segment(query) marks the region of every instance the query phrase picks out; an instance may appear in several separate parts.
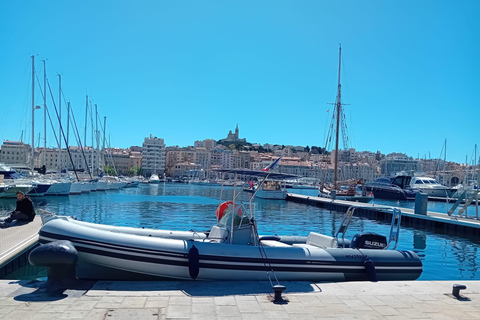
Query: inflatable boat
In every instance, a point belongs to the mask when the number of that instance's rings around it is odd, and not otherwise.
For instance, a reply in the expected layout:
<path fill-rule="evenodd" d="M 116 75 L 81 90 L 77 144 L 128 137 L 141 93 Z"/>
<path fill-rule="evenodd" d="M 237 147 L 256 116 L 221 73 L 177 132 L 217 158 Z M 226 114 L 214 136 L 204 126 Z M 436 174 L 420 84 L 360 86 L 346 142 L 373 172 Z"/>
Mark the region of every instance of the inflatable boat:
<path fill-rule="evenodd" d="M 209 280 L 268 280 L 273 273 L 279 281 L 352 281 L 415 280 L 422 274 L 422 262 L 415 252 L 411 251 L 394 250 L 397 244 L 401 213 L 397 208 L 393 213 L 391 233 L 389 238 L 376 234 L 356 234 L 350 242 L 344 237 L 356 207 L 349 208 L 335 237 L 328 236 L 313 232 L 306 236 L 260 236 L 251 209 L 247 211 L 244 205 L 235 202 L 235 195 L 232 201 L 223 202 L 216 210 L 217 223 L 207 232 L 158 230 L 104 225 L 78 221 L 71 217 L 42 214 L 44 224 L 39 233 L 39 242 L 44 243 L 60 240 L 70 240 L 78 252 L 77 277 L 85 279 L 126 280 L 156 279 Z"/>

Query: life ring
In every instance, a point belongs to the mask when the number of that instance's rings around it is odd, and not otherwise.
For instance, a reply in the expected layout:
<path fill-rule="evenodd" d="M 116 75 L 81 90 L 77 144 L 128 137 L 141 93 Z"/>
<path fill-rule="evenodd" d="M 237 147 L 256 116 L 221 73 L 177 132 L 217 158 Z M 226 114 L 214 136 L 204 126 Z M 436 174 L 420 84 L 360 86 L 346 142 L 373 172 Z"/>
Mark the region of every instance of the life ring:
<path fill-rule="evenodd" d="M 231 201 L 225 201 L 217 208 L 216 213 L 217 220 L 220 220 L 223 216 L 228 207 L 229 206 L 233 206 L 233 202 Z M 236 203 L 235 207 L 238 208 L 237 214 L 240 216 L 242 215 L 242 211 L 241 207 L 237 204 Z"/>

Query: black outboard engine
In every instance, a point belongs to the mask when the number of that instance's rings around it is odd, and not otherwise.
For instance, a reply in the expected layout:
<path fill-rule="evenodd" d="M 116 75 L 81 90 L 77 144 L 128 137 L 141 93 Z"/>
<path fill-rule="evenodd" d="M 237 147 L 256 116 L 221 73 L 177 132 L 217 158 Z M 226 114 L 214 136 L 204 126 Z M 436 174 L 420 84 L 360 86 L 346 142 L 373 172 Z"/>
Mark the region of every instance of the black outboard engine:
<path fill-rule="evenodd" d="M 379 249 L 381 250 L 386 248 L 387 244 L 387 240 L 385 236 L 374 233 L 357 233 L 353 238 L 350 245 L 350 248 L 359 249 Z"/>

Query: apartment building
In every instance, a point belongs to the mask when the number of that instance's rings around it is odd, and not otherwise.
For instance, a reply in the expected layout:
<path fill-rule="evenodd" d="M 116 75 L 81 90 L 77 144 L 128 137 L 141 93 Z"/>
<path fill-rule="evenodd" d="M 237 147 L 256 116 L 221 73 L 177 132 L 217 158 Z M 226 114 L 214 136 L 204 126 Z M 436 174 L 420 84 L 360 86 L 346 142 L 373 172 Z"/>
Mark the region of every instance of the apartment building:
<path fill-rule="evenodd" d="M 145 138 L 143 143 L 142 150 L 142 160 L 141 165 L 142 171 L 142 175 L 149 176 L 154 173 L 158 174 L 159 176 L 163 176 L 165 172 L 166 157 L 166 153 L 164 139 L 158 138 L 151 135 Z"/>
<path fill-rule="evenodd" d="M 30 165 L 31 157 L 31 146 L 22 142 L 18 141 L 14 141 L 4 140 L 1 146 L 0 153 L 0 162 L 9 165 L 20 165 L 24 166 L 26 165 Z"/>

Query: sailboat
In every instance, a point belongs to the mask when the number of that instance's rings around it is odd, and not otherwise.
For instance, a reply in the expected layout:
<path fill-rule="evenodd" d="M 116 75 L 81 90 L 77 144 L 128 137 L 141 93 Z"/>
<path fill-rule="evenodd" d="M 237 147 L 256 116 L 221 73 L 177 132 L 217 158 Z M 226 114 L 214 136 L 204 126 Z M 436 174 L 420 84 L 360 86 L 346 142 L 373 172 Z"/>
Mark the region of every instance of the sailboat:
<path fill-rule="evenodd" d="M 341 45 L 339 51 L 339 64 L 338 83 L 337 96 L 335 104 L 335 108 L 334 112 L 336 119 L 335 142 L 335 148 L 334 177 L 333 190 L 329 190 L 327 187 L 323 186 L 320 187 L 318 196 L 333 199 L 352 201 L 368 203 L 373 199 L 373 196 L 366 195 L 363 191 L 362 194 L 357 194 L 356 187 L 357 189 L 357 183 L 350 184 L 347 190 L 338 190 L 337 183 L 338 185 L 338 170 L 339 158 L 338 154 L 339 144 L 339 140 L 340 120 L 343 114 L 342 108 L 341 97 L 341 84 L 340 80 L 341 70 Z M 345 140 L 345 130 L 343 139 Z"/>

